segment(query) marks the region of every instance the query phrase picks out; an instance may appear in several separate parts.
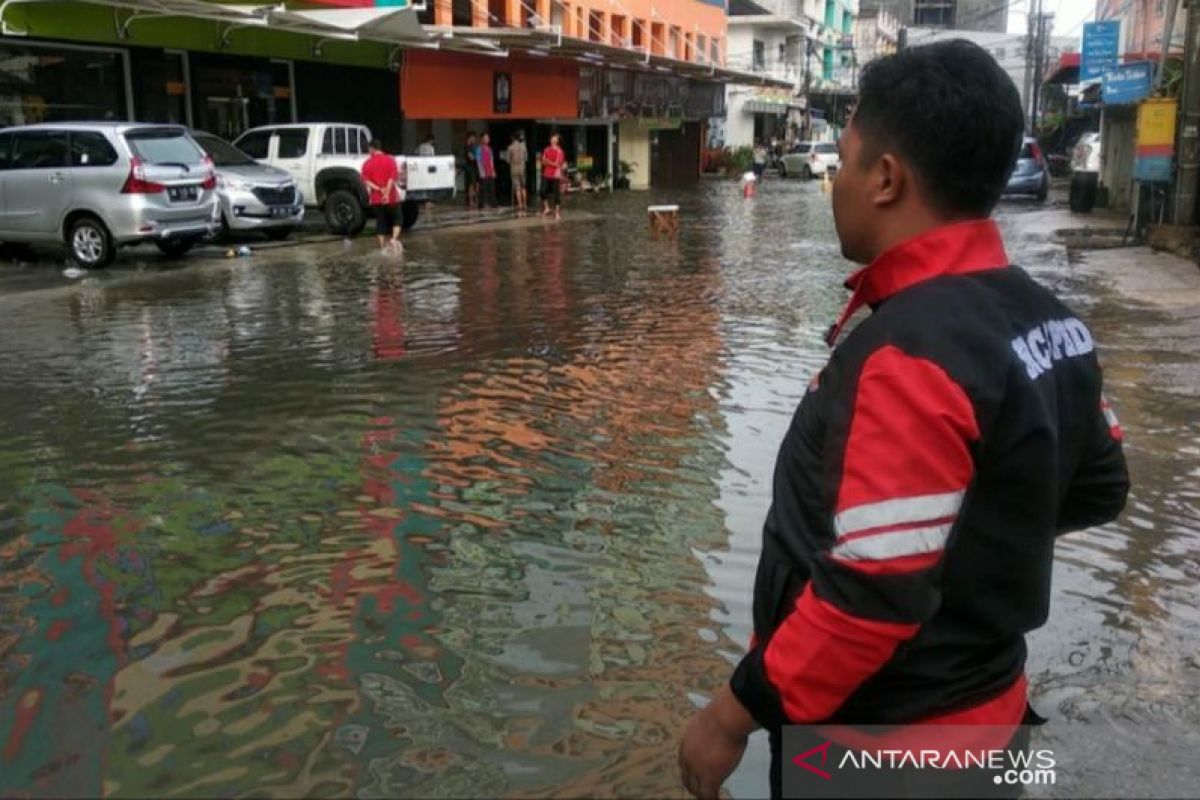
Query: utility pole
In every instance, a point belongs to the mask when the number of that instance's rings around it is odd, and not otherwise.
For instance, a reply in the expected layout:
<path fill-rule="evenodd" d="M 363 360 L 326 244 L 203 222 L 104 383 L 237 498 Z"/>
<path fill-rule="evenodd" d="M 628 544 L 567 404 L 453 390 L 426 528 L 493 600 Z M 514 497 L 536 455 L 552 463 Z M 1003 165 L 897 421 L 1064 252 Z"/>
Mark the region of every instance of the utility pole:
<path fill-rule="evenodd" d="M 1030 121 L 1031 135 L 1036 135 L 1041 92 L 1047 45 L 1046 27 L 1048 19 L 1054 16 L 1042 13 L 1042 0 L 1037 0 L 1038 11 L 1035 18 L 1036 35 L 1035 54 L 1035 66 L 1030 108 L 1031 106 Z"/>
<path fill-rule="evenodd" d="M 805 48 L 804 86 L 805 108 L 805 129 L 802 135 L 802 140 L 810 140 L 812 124 L 811 93 L 811 67 L 812 43 L 807 29 L 804 34 Z"/>
<path fill-rule="evenodd" d="M 1031 12 L 1027 17 L 1027 29 L 1025 63 L 1023 82 L 1023 96 L 1024 100 L 1023 113 L 1029 115 L 1031 110 L 1033 68 L 1035 17 Z"/>
<path fill-rule="evenodd" d="M 1184 51 L 1184 71 L 1178 119 L 1178 164 L 1175 188 L 1175 207 L 1174 222 L 1178 225 L 1190 225 L 1197 222 L 1197 192 L 1200 188 L 1200 1 L 1189 0 Z"/>
<path fill-rule="evenodd" d="M 1174 27 L 1177 7 L 1182 0 L 1167 0 L 1168 4 L 1163 36 L 1162 48 L 1159 61 L 1155 73 L 1151 94 L 1157 95 L 1162 85 L 1166 67 L 1166 63 L 1170 53 L 1170 48 L 1174 33 Z"/>

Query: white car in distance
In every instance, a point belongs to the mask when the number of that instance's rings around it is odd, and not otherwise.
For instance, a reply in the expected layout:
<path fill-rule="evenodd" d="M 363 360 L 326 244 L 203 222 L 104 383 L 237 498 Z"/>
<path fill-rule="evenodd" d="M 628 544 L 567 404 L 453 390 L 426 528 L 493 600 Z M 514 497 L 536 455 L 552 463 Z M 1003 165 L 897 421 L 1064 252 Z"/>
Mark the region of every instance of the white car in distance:
<path fill-rule="evenodd" d="M 832 142 L 807 141 L 796 143 L 789 152 L 780 159 L 781 177 L 798 176 L 810 179 L 834 174 L 840 166 L 840 157 L 837 144 Z"/>

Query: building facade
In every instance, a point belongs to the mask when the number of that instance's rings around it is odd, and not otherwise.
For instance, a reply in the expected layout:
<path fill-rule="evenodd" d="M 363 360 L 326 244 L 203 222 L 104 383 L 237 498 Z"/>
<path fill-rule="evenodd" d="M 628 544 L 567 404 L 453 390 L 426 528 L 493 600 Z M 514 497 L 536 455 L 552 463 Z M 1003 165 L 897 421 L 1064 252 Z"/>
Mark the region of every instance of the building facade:
<path fill-rule="evenodd" d="M 859 63 L 863 65 L 875 59 L 897 52 L 901 25 L 891 6 L 879 6 L 869 7 L 864 5 L 858 19 L 856 32 L 855 53 Z"/>
<path fill-rule="evenodd" d="M 369 0 L 317 0 L 273 5 L 237 5 L 196 0 L 83 0 L 59 3 L 5 3 L 0 8 L 0 125 L 75 119 L 123 119 L 184 124 L 229 138 L 258 125 L 298 121 L 354 122 L 367 125 L 393 151 L 412 152 L 425 134 L 434 133 L 439 153 L 461 151 L 467 129 L 489 131 L 498 150 L 515 130 L 526 129 L 534 146 L 556 129 L 568 140 L 568 160 L 591 180 L 612 183 L 625 160 L 636 184 L 671 183 L 697 177 L 705 120 L 724 113 L 724 84 L 732 79 L 771 83 L 725 67 L 728 47 L 724 0 L 431 0 L 420 9 Z"/>
<path fill-rule="evenodd" d="M 770 77 L 784 85 L 774 87 L 726 85 L 726 118 L 714 122 L 709 140 L 711 146 L 737 148 L 752 146 L 756 143 L 794 138 L 804 106 L 803 90 L 805 71 L 816 68 L 812 58 L 806 59 L 806 41 L 816 33 L 817 21 L 805 14 L 805 2 L 788 3 L 783 0 L 732 0 L 729 10 L 728 38 L 729 44 L 728 63 L 756 74 Z M 816 7 L 816 2 L 808 2 L 810 10 Z"/>
<path fill-rule="evenodd" d="M 1096 20 L 1122 20 L 1121 49 L 1127 55 L 1153 57 L 1163 51 L 1168 0 L 1096 0 Z M 1188 9 L 1182 2 L 1176 11 L 1170 51 L 1182 54 Z"/>
<path fill-rule="evenodd" d="M 1005 0 L 894 0 L 894 2 L 875 2 L 874 5 L 890 7 L 903 28 L 911 26 L 1003 33 L 1007 28 L 1008 9 L 1014 4 Z"/>
<path fill-rule="evenodd" d="M 1028 116 L 1033 78 L 1032 52 L 1027 35 L 934 28 L 913 27 L 907 31 L 906 46 L 915 46 L 953 39 L 965 39 L 973 42 L 986 50 L 1009 75 L 1020 92 L 1023 108 Z M 1078 51 L 1079 39 L 1075 37 L 1051 36 L 1047 44 L 1045 64 L 1051 65 L 1057 62 L 1064 52 Z M 1049 73 L 1050 67 L 1046 66 L 1045 73 Z"/>

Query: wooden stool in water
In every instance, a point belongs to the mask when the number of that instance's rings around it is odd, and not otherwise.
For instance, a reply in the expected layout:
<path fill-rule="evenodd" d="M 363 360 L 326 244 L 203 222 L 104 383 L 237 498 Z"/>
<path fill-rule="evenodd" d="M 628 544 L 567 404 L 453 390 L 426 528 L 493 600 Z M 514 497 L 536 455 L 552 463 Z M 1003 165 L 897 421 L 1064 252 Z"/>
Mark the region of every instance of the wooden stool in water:
<path fill-rule="evenodd" d="M 654 234 L 673 235 L 677 233 L 679 222 L 679 205 L 658 205 L 648 207 L 648 217 L 651 230 Z"/>

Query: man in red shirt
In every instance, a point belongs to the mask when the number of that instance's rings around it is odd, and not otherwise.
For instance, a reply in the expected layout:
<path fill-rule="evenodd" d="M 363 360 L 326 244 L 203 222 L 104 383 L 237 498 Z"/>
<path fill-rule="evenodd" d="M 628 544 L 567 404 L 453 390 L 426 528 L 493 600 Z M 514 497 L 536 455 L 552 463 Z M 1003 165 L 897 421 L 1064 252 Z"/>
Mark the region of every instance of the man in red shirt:
<path fill-rule="evenodd" d="M 551 136 L 550 145 L 544 149 L 540 157 L 543 180 L 542 184 L 543 216 L 549 216 L 552 205 L 556 220 L 561 218 L 561 183 L 565 167 L 565 154 L 560 145 L 560 136 L 556 133 Z"/>
<path fill-rule="evenodd" d="M 401 229 L 398 211 L 398 203 L 402 200 L 399 184 L 399 171 L 395 159 L 384 152 L 380 140 L 371 140 L 369 147 L 369 156 L 362 168 L 362 175 L 369 194 L 369 202 L 376 219 L 376 235 L 381 251 L 402 252 L 402 246 L 400 241 Z"/>

